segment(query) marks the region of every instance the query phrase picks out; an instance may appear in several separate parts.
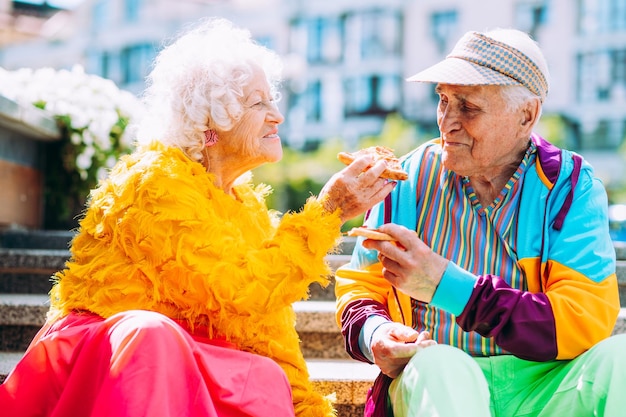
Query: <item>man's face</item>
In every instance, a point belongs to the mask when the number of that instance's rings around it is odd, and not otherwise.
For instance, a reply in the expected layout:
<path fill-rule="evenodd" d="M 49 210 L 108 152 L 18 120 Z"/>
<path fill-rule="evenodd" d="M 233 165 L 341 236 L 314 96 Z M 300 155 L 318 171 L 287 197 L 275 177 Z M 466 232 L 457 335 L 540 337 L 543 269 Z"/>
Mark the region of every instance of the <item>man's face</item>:
<path fill-rule="evenodd" d="M 513 165 L 517 165 L 528 144 L 527 129 L 522 126 L 524 115 L 523 110 L 509 110 L 506 102 L 501 94 L 499 86 L 462 86 L 443 84 L 438 84 L 436 88 L 439 99 L 437 114 L 437 122 L 441 133 L 443 152 L 443 163 L 446 168 L 462 176 L 475 177 L 492 177 L 505 171 Z"/>

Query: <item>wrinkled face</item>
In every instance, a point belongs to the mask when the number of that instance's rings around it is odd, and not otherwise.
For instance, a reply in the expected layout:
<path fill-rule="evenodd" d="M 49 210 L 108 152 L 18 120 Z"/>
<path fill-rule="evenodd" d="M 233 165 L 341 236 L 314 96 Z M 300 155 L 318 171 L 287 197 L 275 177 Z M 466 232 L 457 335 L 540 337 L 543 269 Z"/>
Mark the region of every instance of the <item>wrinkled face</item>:
<path fill-rule="evenodd" d="M 446 168 L 460 175 L 467 176 L 496 175 L 514 164 L 518 164 L 528 144 L 527 128 L 524 124 L 524 112 L 520 110 L 509 110 L 498 86 L 462 86 L 438 84 L 436 89 L 439 99 L 437 114 L 437 121 L 441 134 L 443 150 L 443 163 Z"/>
<path fill-rule="evenodd" d="M 279 161 L 282 157 L 282 150 L 281 141 L 278 135 L 278 125 L 284 121 L 284 117 L 279 110 L 270 91 L 270 86 L 263 71 L 260 67 L 255 66 L 251 80 L 243 89 L 242 103 L 244 110 L 241 118 L 229 132 L 219 132 L 220 142 L 229 148 L 227 152 L 231 155 L 236 155 L 242 170 L 249 170 L 265 163 Z"/>

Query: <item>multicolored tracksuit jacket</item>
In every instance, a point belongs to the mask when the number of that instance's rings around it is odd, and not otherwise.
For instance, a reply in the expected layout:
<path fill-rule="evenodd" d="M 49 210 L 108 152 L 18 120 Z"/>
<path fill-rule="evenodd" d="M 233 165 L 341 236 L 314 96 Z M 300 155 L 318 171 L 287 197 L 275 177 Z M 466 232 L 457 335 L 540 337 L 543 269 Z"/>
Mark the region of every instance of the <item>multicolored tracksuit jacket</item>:
<path fill-rule="evenodd" d="M 527 360 L 540 361 L 572 359 L 611 334 L 619 311 L 619 300 L 615 270 L 615 250 L 609 237 L 606 191 L 589 164 L 576 154 L 556 147 L 534 133 L 530 139 L 537 152 L 523 172 L 523 184 L 519 190 L 518 208 L 515 225 L 516 235 L 512 255 L 522 278 L 517 288 L 511 287 L 504 277 L 486 274 L 480 275 L 461 269 L 452 258 L 429 306 L 395 290 L 382 276 L 381 266 L 376 257 L 376 252 L 364 249 L 358 240 L 350 262 L 336 271 L 337 320 L 341 327 L 347 352 L 357 360 L 371 362 L 358 346 L 365 320 L 374 315 L 406 324 L 418 330 L 431 330 L 430 318 L 444 313 L 463 331 L 492 342 L 496 350 L 468 353 L 475 355 L 511 354 Z M 437 206 L 431 198 L 443 198 L 440 188 L 449 172 L 442 166 L 440 140 L 434 140 L 419 147 L 402 159 L 403 168 L 409 173 L 409 180 L 400 182 L 386 201 L 373 208 L 366 218 L 365 224 L 373 228 L 387 222 L 402 224 L 420 233 L 423 219 L 416 213 L 425 213 L 429 206 Z M 370 403 L 381 404 L 387 390 L 378 385 L 381 375 L 370 392 Z M 424 178 L 419 175 L 430 175 L 429 189 L 423 189 Z M 425 160 L 434 168 L 420 169 Z M 419 314 L 419 310 L 427 310 L 429 314 Z"/>

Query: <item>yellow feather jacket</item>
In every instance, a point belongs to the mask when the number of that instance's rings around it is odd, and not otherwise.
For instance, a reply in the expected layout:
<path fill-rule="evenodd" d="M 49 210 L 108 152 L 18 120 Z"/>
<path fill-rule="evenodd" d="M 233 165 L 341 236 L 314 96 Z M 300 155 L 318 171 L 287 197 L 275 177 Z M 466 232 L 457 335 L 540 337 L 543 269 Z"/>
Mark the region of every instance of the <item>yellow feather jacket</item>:
<path fill-rule="evenodd" d="M 328 214 L 317 200 L 310 199 L 299 213 L 287 213 L 280 217 L 266 207 L 265 199 L 270 187 L 245 183 L 235 187 L 236 199 L 216 187 L 202 165 L 189 159 L 178 149 L 154 143 L 122 158 L 99 188 L 92 191 L 89 204 L 71 247 L 71 258 L 65 269 L 57 273 L 51 295 L 50 321 L 76 310 L 88 310 L 106 318 L 122 311 L 137 309 L 156 311 L 190 326 L 208 326 L 209 337 L 224 337 L 244 350 L 272 358 L 281 366 L 291 383 L 296 416 L 335 416 L 330 397 L 314 392 L 299 344 L 292 303 L 308 297 L 308 287 L 314 281 L 326 285 L 330 271 L 324 259 L 339 241 L 341 223 L 338 213 Z"/>

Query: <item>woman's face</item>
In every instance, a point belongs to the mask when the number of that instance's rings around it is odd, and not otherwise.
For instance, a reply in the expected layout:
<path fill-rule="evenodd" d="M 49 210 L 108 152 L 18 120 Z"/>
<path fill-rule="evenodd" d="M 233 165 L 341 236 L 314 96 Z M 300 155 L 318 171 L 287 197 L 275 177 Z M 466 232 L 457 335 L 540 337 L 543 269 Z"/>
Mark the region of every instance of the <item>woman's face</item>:
<path fill-rule="evenodd" d="M 255 66 L 250 82 L 243 89 L 242 103 L 244 110 L 241 118 L 229 132 L 219 132 L 219 142 L 230 148 L 227 152 L 236 159 L 233 163 L 240 163 L 242 170 L 249 170 L 265 163 L 279 161 L 282 157 L 282 150 L 281 141 L 278 135 L 278 125 L 284 121 L 284 117 L 279 110 L 271 94 L 269 84 L 261 67 Z"/>

